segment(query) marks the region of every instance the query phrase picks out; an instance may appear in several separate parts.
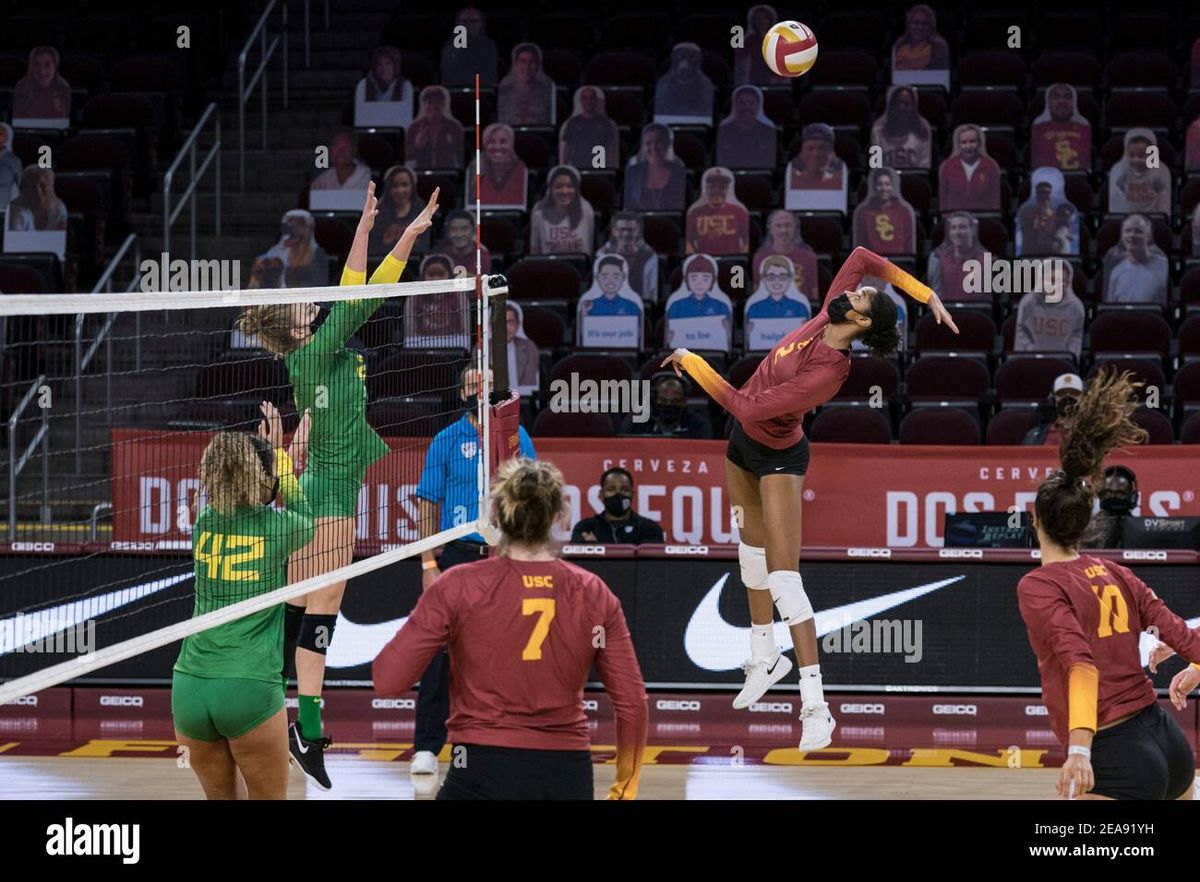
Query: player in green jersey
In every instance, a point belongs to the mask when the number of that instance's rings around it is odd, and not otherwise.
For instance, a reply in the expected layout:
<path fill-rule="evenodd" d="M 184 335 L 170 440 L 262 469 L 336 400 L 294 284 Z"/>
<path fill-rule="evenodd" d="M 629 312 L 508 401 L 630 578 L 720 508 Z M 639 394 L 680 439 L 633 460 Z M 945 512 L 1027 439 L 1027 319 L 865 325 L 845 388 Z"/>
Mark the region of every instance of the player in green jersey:
<path fill-rule="evenodd" d="M 285 799 L 288 765 L 287 721 L 281 677 L 284 621 L 283 603 L 184 638 L 173 676 L 172 710 L 177 740 L 209 799 L 236 799 L 240 772 L 250 799 Z M 208 500 L 192 529 L 195 573 L 195 617 L 287 585 L 288 557 L 311 541 L 315 530 L 310 508 L 294 472 L 291 450 L 283 450 L 282 422 L 274 406 L 264 401 L 259 436 L 225 431 L 214 436 L 202 457 L 199 480 Z M 302 443 L 310 421 L 302 419 L 291 448 Z M 276 510 L 270 504 L 280 492 L 287 510 Z"/>
<path fill-rule="evenodd" d="M 361 355 L 347 348 L 347 341 L 383 305 L 383 298 L 335 302 L 324 322 L 314 327 L 320 311 L 316 304 L 274 304 L 247 308 L 237 323 L 243 333 L 257 336 L 266 349 L 285 359 L 298 410 L 310 410 L 312 422 L 301 485 L 313 508 L 317 531 L 312 543 L 295 556 L 288 574 L 293 583 L 351 564 L 359 493 L 367 468 L 386 454 L 389 448 L 366 422 L 365 366 Z M 312 782 L 325 790 L 331 787 L 322 756 L 330 741 L 323 737 L 320 710 L 326 651 L 331 641 L 346 584 L 344 580 L 330 584 L 287 606 L 285 617 L 285 655 L 294 647 L 298 688 L 298 718 L 288 734 L 292 756 Z M 438 206 L 437 189 L 369 279 L 372 285 L 398 282 L 415 241 L 429 229 Z M 378 210 L 372 182 L 341 279 L 341 285 L 365 285 L 368 243 Z"/>

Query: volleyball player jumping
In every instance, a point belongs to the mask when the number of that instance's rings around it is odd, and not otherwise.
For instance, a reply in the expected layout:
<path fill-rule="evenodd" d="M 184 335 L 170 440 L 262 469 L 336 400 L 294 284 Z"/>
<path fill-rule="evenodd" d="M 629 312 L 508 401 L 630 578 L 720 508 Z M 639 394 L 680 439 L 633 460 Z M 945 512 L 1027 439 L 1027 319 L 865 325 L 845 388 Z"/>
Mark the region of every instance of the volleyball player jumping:
<path fill-rule="evenodd" d="M 174 668 L 171 697 L 176 738 L 209 799 L 236 799 L 239 771 L 250 799 L 285 799 L 288 769 L 287 717 L 284 708 L 284 685 L 278 675 L 282 666 L 284 604 L 278 605 L 186 637 Z M 308 422 L 303 420 L 292 441 L 292 450 L 284 451 L 282 422 L 274 406 L 264 401 L 260 436 L 229 432 L 217 433 L 208 445 L 201 460 L 200 480 L 208 499 L 194 526 L 195 617 L 286 585 L 288 557 L 312 539 L 314 528 L 309 505 L 295 476 L 291 451 L 302 445 Z M 288 508 L 280 512 L 269 505 L 279 492 Z"/>
<path fill-rule="evenodd" d="M 803 731 L 800 750 L 813 750 L 829 745 L 835 724 L 823 695 L 813 608 L 805 591 L 800 572 L 802 494 L 810 448 L 801 428 L 805 413 L 832 400 L 850 373 L 850 344 L 861 339 L 875 355 L 889 356 L 898 346 L 896 306 L 885 292 L 858 283 L 868 275 L 886 280 L 929 307 L 938 322 L 959 331 L 935 292 L 895 265 L 860 246 L 853 251 L 831 283 L 821 313 L 782 338 L 740 390 L 732 388 L 703 358 L 680 348 L 662 363 L 687 372 L 737 420 L 728 443 L 726 465 L 727 484 L 740 533 L 739 556 L 742 579 L 747 588 L 751 618 L 751 655 L 744 667 L 747 682 L 732 704 L 737 708 L 749 707 L 792 670 L 792 662 L 780 652 L 773 639 L 773 606 L 789 627 L 799 666 Z"/>
<path fill-rule="evenodd" d="M 365 366 L 362 355 L 347 348 L 346 343 L 385 301 L 378 299 L 338 301 L 318 328 L 315 324 L 320 311 L 316 304 L 274 304 L 247 308 L 238 322 L 243 334 L 257 335 L 266 349 L 285 358 L 297 409 L 311 412 L 311 428 L 301 485 L 312 506 L 317 531 L 312 542 L 292 559 L 288 581 L 295 583 L 352 563 L 359 493 L 367 468 L 388 453 L 388 446 L 366 422 Z M 284 657 L 294 648 L 299 697 L 297 722 L 290 729 L 291 756 L 315 784 L 324 789 L 332 787 L 324 766 L 323 751 L 332 742 L 323 736 L 320 709 L 326 652 L 331 642 L 346 583 L 342 579 L 306 595 L 302 605 L 287 604 Z M 370 284 L 391 284 L 399 280 L 415 241 L 430 227 L 439 203 L 437 189 L 370 278 Z M 378 211 L 372 182 L 341 279 L 341 285 L 365 284 L 369 236 Z"/>
<path fill-rule="evenodd" d="M 1129 375 L 1106 371 L 1091 382 L 1063 435 L 1059 452 L 1062 469 L 1054 472 L 1038 488 L 1032 519 L 1041 551 L 1041 566 L 1023 577 L 1017 588 L 1019 606 L 1037 659 L 1042 682 L 1042 698 L 1055 733 L 1068 754 L 1059 774 L 1058 789 L 1062 797 L 1125 799 L 1191 799 L 1196 760 L 1182 728 L 1159 706 L 1153 684 L 1142 668 L 1139 644 L 1142 631 L 1154 625 L 1161 641 L 1193 662 L 1200 662 L 1200 635 L 1169 609 L 1145 583 L 1120 563 L 1079 554 L 1081 539 L 1090 522 L 1103 459 L 1111 449 L 1144 442 L 1148 434 L 1130 419 L 1137 402 Z M 1185 686 L 1194 685 L 1188 668 L 1172 684 L 1172 700 L 1182 706 Z"/>

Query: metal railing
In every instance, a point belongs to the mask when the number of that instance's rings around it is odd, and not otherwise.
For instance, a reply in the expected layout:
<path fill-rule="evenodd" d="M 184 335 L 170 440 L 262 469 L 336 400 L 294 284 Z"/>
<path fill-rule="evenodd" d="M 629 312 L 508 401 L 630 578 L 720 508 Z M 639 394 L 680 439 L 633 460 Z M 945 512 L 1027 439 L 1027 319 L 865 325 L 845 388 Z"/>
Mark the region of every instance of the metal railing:
<path fill-rule="evenodd" d="M 42 373 L 33 381 L 8 420 L 9 472 L 8 526 L 9 542 L 17 541 L 17 480 L 39 443 L 42 449 L 42 498 L 41 521 L 44 526 L 50 524 L 48 444 L 49 436 L 48 416 L 50 407 L 41 405 L 41 426 L 18 460 L 17 455 L 17 428 L 21 415 L 45 386 L 46 376 Z"/>
<path fill-rule="evenodd" d="M 221 132 L 219 106 L 214 102 L 209 104 L 199 119 L 171 165 L 164 174 L 162 183 L 163 211 L 162 250 L 168 255 L 171 250 L 171 229 L 174 222 L 185 206 L 190 206 L 189 230 L 191 259 L 196 260 L 197 212 L 197 190 L 201 176 L 213 165 L 215 177 L 214 219 L 215 235 L 221 236 L 221 170 L 220 166 Z M 189 160 L 190 178 L 187 187 L 179 196 L 178 203 L 172 206 L 172 186 L 177 172 L 185 158 Z M 214 141 L 204 155 L 197 169 L 197 145 L 199 137 L 211 121 Z"/>
<path fill-rule="evenodd" d="M 111 330 L 119 314 L 114 312 L 106 315 L 105 321 L 85 353 L 83 347 L 83 338 L 85 314 L 76 314 L 74 347 L 75 377 L 75 473 L 82 473 L 81 417 L 83 403 L 82 386 L 84 372 L 90 364 L 102 342 L 106 345 L 107 370 L 106 375 L 106 410 L 107 420 L 111 425 L 112 399 L 112 339 Z M 113 293 L 113 278 L 124 257 L 133 248 L 134 271 L 130 283 L 122 290 L 128 292 L 137 287 L 141 262 L 141 244 L 136 234 L 130 234 L 122 244 L 93 288 L 91 294 Z M 142 354 L 141 313 L 136 313 L 135 366 L 140 371 Z"/>
<path fill-rule="evenodd" d="M 245 120 L 246 106 L 255 87 L 261 83 L 261 149 L 267 149 L 268 120 L 267 109 L 267 67 L 281 40 L 283 45 L 283 106 L 286 111 L 288 104 L 288 22 L 286 1 L 270 0 L 238 56 L 238 117 L 239 139 L 239 190 L 245 191 Z M 275 35 L 268 43 L 266 22 L 278 3 L 282 13 L 281 33 Z M 259 45 L 260 60 L 248 83 L 246 77 L 247 60 L 257 38 Z"/>
<path fill-rule="evenodd" d="M 305 64 L 305 68 L 311 68 L 311 50 L 310 46 L 311 42 L 310 23 L 310 0 L 304 0 L 304 42 Z M 324 28 L 327 32 L 330 27 L 330 4 L 329 0 L 324 0 Z"/>

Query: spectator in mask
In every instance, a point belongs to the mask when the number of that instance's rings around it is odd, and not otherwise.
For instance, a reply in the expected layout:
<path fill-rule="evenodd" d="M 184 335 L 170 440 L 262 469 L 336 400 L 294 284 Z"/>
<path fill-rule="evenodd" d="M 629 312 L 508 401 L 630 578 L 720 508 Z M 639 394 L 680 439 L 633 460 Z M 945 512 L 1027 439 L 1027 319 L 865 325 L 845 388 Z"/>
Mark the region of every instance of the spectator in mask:
<path fill-rule="evenodd" d="M 1064 424 L 1070 421 L 1084 391 L 1083 382 L 1080 376 L 1073 373 L 1061 375 L 1055 379 L 1052 393 L 1047 404 L 1039 408 L 1039 424 L 1028 431 L 1023 441 L 1024 445 L 1044 445 L 1058 447 Z"/>
<path fill-rule="evenodd" d="M 627 544 L 660 543 L 664 541 L 663 530 L 657 522 L 637 514 L 633 509 L 632 504 L 634 482 L 631 473 L 624 468 L 614 467 L 604 472 L 600 479 L 601 499 L 604 510 L 591 517 L 583 519 L 576 524 L 572 533 L 572 543 Z"/>
<path fill-rule="evenodd" d="M 1098 495 L 1100 510 L 1094 514 L 1084 544 L 1088 548 L 1123 548 L 1121 536 L 1123 522 L 1138 505 L 1139 499 L 1136 475 L 1130 468 L 1120 465 L 1112 465 L 1104 471 L 1104 484 Z"/>
<path fill-rule="evenodd" d="M 619 431 L 620 435 L 645 435 L 697 439 L 712 439 L 712 432 L 708 421 L 688 408 L 686 402 L 686 390 L 683 380 L 672 375 L 667 375 L 660 378 L 654 390 L 649 420 L 645 422 L 635 422 L 631 414 L 624 418 Z"/>

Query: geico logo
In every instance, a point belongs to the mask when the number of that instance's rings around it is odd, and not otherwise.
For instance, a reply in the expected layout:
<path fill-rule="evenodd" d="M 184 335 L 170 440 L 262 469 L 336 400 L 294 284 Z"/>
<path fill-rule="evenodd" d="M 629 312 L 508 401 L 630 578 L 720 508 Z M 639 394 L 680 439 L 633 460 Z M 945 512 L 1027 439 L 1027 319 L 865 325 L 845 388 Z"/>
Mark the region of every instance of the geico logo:
<path fill-rule="evenodd" d="M 791 703 L 783 702 L 758 702 L 750 705 L 748 709 L 751 712 L 764 712 L 793 713 L 793 707 Z"/>
<path fill-rule="evenodd" d="M 606 554 L 606 547 L 602 545 L 565 545 L 563 548 L 563 554 L 580 555 L 587 555 L 602 556 Z"/>
<path fill-rule="evenodd" d="M 372 699 L 372 709 L 415 709 L 415 700 L 411 699 Z"/>
<path fill-rule="evenodd" d="M 1166 561 L 1168 557 L 1167 551 L 1123 551 L 1123 560 L 1145 560 Z"/>
<path fill-rule="evenodd" d="M 1025 705 L 1025 716 L 1048 716 L 1048 709 L 1042 705 Z"/>
<path fill-rule="evenodd" d="M 962 558 L 983 559 L 983 549 L 957 549 L 959 548 L 949 549 L 944 548 L 939 550 L 939 558 Z"/>
<path fill-rule="evenodd" d="M 708 555 L 709 551 L 708 546 L 691 546 L 669 545 L 664 548 L 665 553 L 671 555 Z"/>
<path fill-rule="evenodd" d="M 883 703 L 842 703 L 840 706 L 840 712 L 850 714 L 868 714 L 885 715 L 885 709 Z"/>
<path fill-rule="evenodd" d="M 106 695 L 100 697 L 99 705 L 103 706 L 118 707 L 144 707 L 144 700 L 142 696 L 122 696 Z"/>
<path fill-rule="evenodd" d="M 696 700 L 658 700 L 656 703 L 656 709 L 670 711 L 686 711 L 695 712 L 700 710 L 700 702 Z"/>
<path fill-rule="evenodd" d="M 585 699 L 581 703 L 582 709 L 586 711 L 598 711 L 598 701 Z"/>
<path fill-rule="evenodd" d="M 116 541 L 110 543 L 111 549 L 115 551 L 128 550 L 155 550 L 155 542 Z"/>
<path fill-rule="evenodd" d="M 5 703 L 6 704 L 26 706 L 34 707 L 38 706 L 38 697 L 34 695 L 32 696 L 24 696 L 17 698 Z"/>
<path fill-rule="evenodd" d="M 53 542 L 13 542 L 10 549 L 15 552 L 53 552 L 55 545 Z"/>
<path fill-rule="evenodd" d="M 938 715 L 977 715 L 977 706 L 972 704 L 934 704 L 932 710 L 933 714 Z"/>
<path fill-rule="evenodd" d="M 891 548 L 847 548 L 847 556 L 854 558 L 891 558 Z"/>

